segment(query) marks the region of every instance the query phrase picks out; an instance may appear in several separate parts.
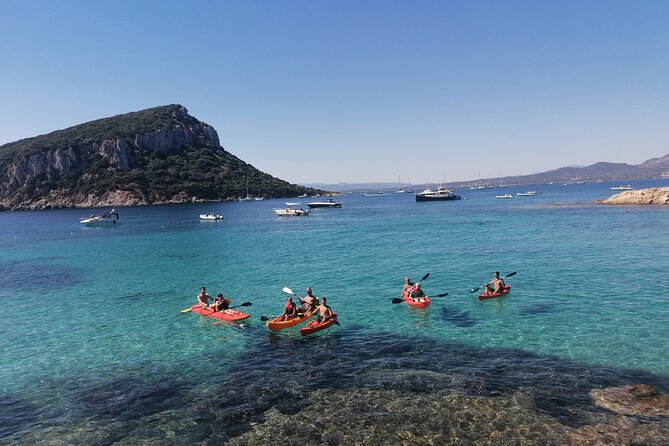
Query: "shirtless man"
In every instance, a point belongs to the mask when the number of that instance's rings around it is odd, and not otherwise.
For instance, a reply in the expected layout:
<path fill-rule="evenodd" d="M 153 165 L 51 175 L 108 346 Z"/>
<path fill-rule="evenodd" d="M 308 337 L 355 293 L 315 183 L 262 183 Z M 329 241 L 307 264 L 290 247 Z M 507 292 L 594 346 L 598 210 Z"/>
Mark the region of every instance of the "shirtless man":
<path fill-rule="evenodd" d="M 326 320 L 330 319 L 333 315 L 331 308 L 327 305 L 327 301 L 325 297 L 323 297 L 322 296 L 320 305 L 317 308 L 319 312 L 319 316 L 317 318 L 318 322 L 326 321 Z"/>
<path fill-rule="evenodd" d="M 297 296 L 302 304 L 302 308 L 298 309 L 298 312 L 304 314 L 310 313 L 318 307 L 319 303 L 318 299 L 312 294 L 312 289 L 307 287 L 306 291 L 307 295 L 303 298 L 299 296 Z"/>
<path fill-rule="evenodd" d="M 212 298 L 207 294 L 206 289 L 205 287 L 201 287 L 200 292 L 200 293 L 197 297 L 198 302 L 201 306 L 201 308 L 209 308 L 209 302 Z"/>
<path fill-rule="evenodd" d="M 505 283 L 503 279 L 499 277 L 499 271 L 494 272 L 494 276 L 493 280 L 485 285 L 485 294 L 502 293 Z"/>
<path fill-rule="evenodd" d="M 403 295 L 409 292 L 414 285 L 414 283 L 409 279 L 411 278 L 407 277 L 405 279 L 405 283 L 403 287 L 402 295 Z"/>

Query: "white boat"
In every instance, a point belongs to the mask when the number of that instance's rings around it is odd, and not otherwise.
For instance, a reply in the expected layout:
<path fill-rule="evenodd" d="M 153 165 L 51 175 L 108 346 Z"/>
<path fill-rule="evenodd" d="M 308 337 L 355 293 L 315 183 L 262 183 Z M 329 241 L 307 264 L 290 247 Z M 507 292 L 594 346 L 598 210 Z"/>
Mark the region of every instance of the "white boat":
<path fill-rule="evenodd" d="M 309 196 L 305 193 L 301 195 L 297 198 L 306 198 Z"/>
<path fill-rule="evenodd" d="M 216 220 L 223 220 L 224 218 L 223 216 L 218 214 L 213 213 L 210 213 L 206 214 L 200 214 L 199 217 L 202 220 L 211 220 L 209 221 Z"/>
<path fill-rule="evenodd" d="M 286 202 L 287 208 L 281 209 L 274 209 L 273 212 L 278 216 L 309 216 L 309 209 L 305 210 L 301 208 L 299 209 L 295 208 L 301 203 L 296 203 Z"/>
<path fill-rule="evenodd" d="M 112 226 L 121 224 L 120 218 L 118 213 L 114 208 L 110 211 L 99 215 L 93 214 L 87 218 L 80 219 L 80 224 L 88 226 Z"/>
<path fill-rule="evenodd" d="M 509 194 L 506 194 L 502 195 L 497 195 L 496 198 L 499 199 L 509 199 L 514 197 L 513 195 Z"/>
<path fill-rule="evenodd" d="M 331 199 L 328 201 L 315 202 L 307 203 L 310 209 L 311 208 L 341 208 L 343 204 L 339 201 L 336 202 Z"/>
<path fill-rule="evenodd" d="M 632 190 L 635 188 L 630 185 L 626 185 L 628 186 L 618 186 L 612 187 L 609 189 L 614 190 L 619 190 L 623 191 L 628 190 Z"/>
<path fill-rule="evenodd" d="M 534 196 L 540 194 L 540 192 L 535 190 L 536 191 L 529 191 L 522 193 L 517 193 L 516 196 Z"/>

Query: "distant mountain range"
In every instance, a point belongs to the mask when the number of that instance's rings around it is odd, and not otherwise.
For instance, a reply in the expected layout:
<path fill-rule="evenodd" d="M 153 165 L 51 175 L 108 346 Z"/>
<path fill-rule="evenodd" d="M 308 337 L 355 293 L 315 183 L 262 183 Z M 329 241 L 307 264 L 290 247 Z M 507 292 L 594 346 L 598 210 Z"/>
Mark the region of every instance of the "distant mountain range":
<path fill-rule="evenodd" d="M 589 166 L 575 166 L 565 167 L 545 172 L 528 175 L 503 177 L 444 183 L 444 186 L 454 188 L 462 187 L 497 186 L 519 184 L 532 184 L 565 183 L 617 180 L 625 180 L 649 178 L 669 177 L 669 153 L 660 158 L 652 158 L 638 165 L 633 165 L 622 163 L 599 162 Z M 424 188 L 425 184 L 416 185 L 391 183 L 314 183 L 302 185 L 321 189 L 342 192 L 388 191 L 400 189 L 411 189 Z M 433 187 L 429 183 L 427 187 Z"/>
<path fill-rule="evenodd" d="M 292 184 L 264 173 L 228 152 L 221 146 L 215 129 L 189 115 L 187 109 L 180 105 L 167 105 L 97 120 L 47 134 L 17 141 L 0 146 L 0 209 L 37 209 L 71 207 L 102 207 L 231 200 L 250 195 L 272 198 L 296 197 L 305 193 L 312 195 L 324 192 Z"/>

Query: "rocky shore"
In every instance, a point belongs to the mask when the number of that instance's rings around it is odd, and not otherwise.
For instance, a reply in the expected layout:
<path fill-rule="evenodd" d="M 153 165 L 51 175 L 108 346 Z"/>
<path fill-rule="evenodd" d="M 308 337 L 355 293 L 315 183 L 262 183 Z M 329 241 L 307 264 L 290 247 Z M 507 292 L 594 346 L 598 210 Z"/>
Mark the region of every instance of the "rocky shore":
<path fill-rule="evenodd" d="M 626 191 L 614 195 L 607 199 L 594 201 L 598 204 L 619 205 L 669 205 L 669 187 L 660 187 L 656 188 L 652 188 Z"/>

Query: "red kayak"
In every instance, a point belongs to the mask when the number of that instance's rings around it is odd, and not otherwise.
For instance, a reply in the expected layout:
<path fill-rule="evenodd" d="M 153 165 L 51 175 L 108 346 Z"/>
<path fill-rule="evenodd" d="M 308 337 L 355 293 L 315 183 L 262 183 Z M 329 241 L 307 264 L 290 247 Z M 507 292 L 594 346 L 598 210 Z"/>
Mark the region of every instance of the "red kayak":
<path fill-rule="evenodd" d="M 407 304 L 416 308 L 423 309 L 427 308 L 430 304 L 431 302 L 430 298 L 426 296 L 418 299 L 422 300 L 423 301 L 418 301 L 410 297 L 409 297 L 407 293 L 403 293 L 403 298 Z"/>
<path fill-rule="evenodd" d="M 199 314 L 221 320 L 230 321 L 237 321 L 245 319 L 251 316 L 250 314 L 242 312 L 238 310 L 234 310 L 233 314 L 226 313 L 225 311 L 214 311 L 209 309 L 203 308 L 199 305 L 193 305 L 191 308 L 192 311 Z"/>
<path fill-rule="evenodd" d="M 503 287 L 501 292 L 497 293 L 483 293 L 478 296 L 479 301 L 496 298 L 504 296 L 510 293 L 511 286 L 508 286 L 508 285 Z"/>
<path fill-rule="evenodd" d="M 333 313 L 331 317 L 327 321 L 320 322 L 316 319 L 312 321 L 304 327 L 300 329 L 301 336 L 306 336 L 317 332 L 325 329 L 333 325 L 337 320 L 337 313 Z"/>

